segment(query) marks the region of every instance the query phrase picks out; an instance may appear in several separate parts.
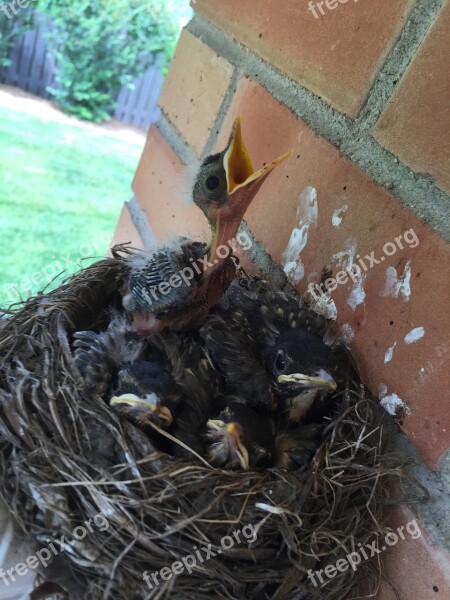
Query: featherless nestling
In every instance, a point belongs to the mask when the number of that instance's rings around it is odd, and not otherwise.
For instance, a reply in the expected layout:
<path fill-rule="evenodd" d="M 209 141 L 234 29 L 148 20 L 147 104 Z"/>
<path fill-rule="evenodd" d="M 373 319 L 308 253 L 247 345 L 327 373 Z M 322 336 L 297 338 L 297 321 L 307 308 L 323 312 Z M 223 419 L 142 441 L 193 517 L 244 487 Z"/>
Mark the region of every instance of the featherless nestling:
<path fill-rule="evenodd" d="M 203 162 L 196 177 L 192 193 L 193 201 L 205 214 L 211 229 L 211 239 L 208 245 L 183 239 L 174 248 L 164 247 L 152 253 L 140 253 L 129 259 L 131 272 L 123 302 L 125 308 L 132 316 L 137 331 L 142 335 L 149 335 L 167 328 L 178 329 L 194 328 L 201 323 L 234 278 L 236 269 L 235 261 L 231 254 L 233 241 L 247 209 L 270 172 L 289 155 L 283 155 L 256 172 L 242 138 L 239 117 L 235 122 L 228 144 L 222 152 L 207 157 Z M 229 252 L 216 252 L 217 248 L 223 245 L 229 248 Z M 182 271 L 186 276 L 180 277 Z"/>

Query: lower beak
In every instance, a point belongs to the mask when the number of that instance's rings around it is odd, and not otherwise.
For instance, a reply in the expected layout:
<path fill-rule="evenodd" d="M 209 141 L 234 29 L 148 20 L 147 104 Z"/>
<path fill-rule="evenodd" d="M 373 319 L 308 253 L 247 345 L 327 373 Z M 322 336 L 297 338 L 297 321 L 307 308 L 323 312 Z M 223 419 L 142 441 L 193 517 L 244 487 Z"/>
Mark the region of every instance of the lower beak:
<path fill-rule="evenodd" d="M 248 470 L 250 469 L 248 453 L 246 447 L 242 445 L 241 447 L 236 448 L 236 454 L 240 463 L 241 468 L 244 470 Z"/>
<path fill-rule="evenodd" d="M 249 462 L 249 457 L 248 452 L 245 446 L 242 441 L 241 436 L 235 424 L 233 423 L 229 423 L 226 428 L 228 434 L 235 453 L 238 458 L 241 468 L 248 471 L 250 467 Z"/>
<path fill-rule="evenodd" d="M 320 370 L 317 376 L 310 376 L 299 373 L 295 373 L 287 375 L 281 375 L 277 378 L 279 383 L 290 383 L 304 389 L 332 390 L 336 389 L 337 385 L 335 381 L 329 373 L 323 370 Z"/>
<path fill-rule="evenodd" d="M 235 121 L 228 145 L 224 155 L 223 163 L 226 174 L 228 200 L 218 216 L 215 231 L 215 235 L 211 245 L 209 256 L 214 260 L 217 247 L 228 244 L 235 236 L 246 211 L 265 180 L 275 167 L 281 163 L 290 155 L 290 151 L 284 154 L 255 172 L 253 163 L 242 137 L 240 120 L 238 116 Z"/>

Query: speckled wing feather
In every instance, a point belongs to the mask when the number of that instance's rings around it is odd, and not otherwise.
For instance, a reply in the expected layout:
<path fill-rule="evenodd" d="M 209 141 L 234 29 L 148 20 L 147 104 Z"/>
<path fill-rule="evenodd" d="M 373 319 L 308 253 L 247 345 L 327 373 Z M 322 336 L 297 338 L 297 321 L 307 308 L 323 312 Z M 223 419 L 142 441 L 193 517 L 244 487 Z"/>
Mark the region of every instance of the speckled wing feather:
<path fill-rule="evenodd" d="M 233 281 L 220 304 L 211 313 L 200 331 L 206 346 L 213 360 L 223 374 L 229 391 L 247 398 L 248 403 L 269 407 L 272 401 L 270 379 L 265 369 L 264 360 L 266 353 L 280 332 L 301 327 L 316 335 L 323 336 L 329 325 L 328 321 L 305 306 L 301 299 L 278 290 L 266 281 L 253 277 Z"/>
<path fill-rule="evenodd" d="M 325 427 L 322 424 L 315 423 L 297 427 L 288 431 L 279 430 L 276 434 L 275 439 L 275 466 L 282 469 L 291 470 L 296 470 L 310 463 L 311 460 L 321 443 Z"/>
<path fill-rule="evenodd" d="M 112 323 L 106 332 L 99 333 L 88 331 L 81 331 L 74 334 L 74 363 L 84 379 L 87 388 L 103 396 L 108 392 L 118 371 L 123 364 L 137 360 L 142 354 L 144 345 L 143 341 L 129 326 L 124 320 L 117 320 Z"/>
<path fill-rule="evenodd" d="M 241 310 L 245 314 L 252 332 L 256 337 L 260 346 L 266 345 L 271 338 L 283 331 L 290 329 L 302 328 L 315 335 L 322 337 L 331 325 L 330 321 L 308 308 L 302 300 L 278 290 L 268 282 L 255 277 L 252 277 L 233 282 L 228 291 L 226 297 L 229 307 L 228 312 Z"/>
<path fill-rule="evenodd" d="M 183 394 L 184 400 L 179 409 L 173 432 L 178 439 L 200 455 L 204 455 L 204 444 L 203 433 L 206 422 L 217 410 L 220 404 L 219 383 L 219 376 L 209 361 L 202 345 L 194 341 L 190 336 L 168 332 L 167 337 L 172 336 L 177 342 L 178 352 L 177 369 L 175 376 L 176 382 Z M 191 454 L 180 446 L 175 446 L 174 451 L 176 456 L 192 458 Z"/>
<path fill-rule="evenodd" d="M 138 306 L 155 314 L 159 319 L 182 309 L 195 297 L 202 272 L 198 273 L 193 267 L 193 263 L 205 254 L 206 244 L 192 241 L 183 243 L 178 249 L 164 247 L 145 259 L 140 259 L 132 268 L 129 279 L 129 287 Z M 172 277 L 177 276 L 186 268 L 192 269 L 193 276 L 187 283 L 179 279 L 176 286 L 169 283 Z"/>
<path fill-rule="evenodd" d="M 231 393 L 247 399 L 250 404 L 261 405 L 269 407 L 272 401 L 270 381 L 262 361 L 262 356 L 256 340 L 247 322 L 243 311 L 239 309 L 222 316 L 218 314 L 210 315 L 201 331 L 207 350 L 213 361 L 217 366 L 225 379 L 227 390 Z"/>

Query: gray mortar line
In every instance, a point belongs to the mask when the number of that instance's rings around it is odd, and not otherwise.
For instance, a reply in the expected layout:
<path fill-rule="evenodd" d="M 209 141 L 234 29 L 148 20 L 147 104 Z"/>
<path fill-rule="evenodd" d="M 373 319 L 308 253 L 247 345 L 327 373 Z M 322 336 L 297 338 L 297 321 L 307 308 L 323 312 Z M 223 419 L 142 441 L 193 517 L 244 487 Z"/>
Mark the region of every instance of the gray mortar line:
<path fill-rule="evenodd" d="M 416 449 L 403 432 L 399 431 L 398 426 L 392 418 L 386 412 L 384 419 L 387 430 L 391 432 L 391 450 L 400 454 L 409 464 L 407 471 L 423 485 L 430 495 L 428 500 L 413 505 L 421 520 L 437 545 L 450 549 L 450 502 L 449 498 L 450 480 L 450 451 L 441 459 L 439 467 L 436 472 L 429 469 Z M 299 296 L 298 292 L 288 281 L 284 273 L 279 266 L 254 237 L 244 221 L 239 230 L 250 238 L 252 245 L 246 252 L 271 282 L 284 291 Z M 417 495 L 417 491 L 413 485 L 407 487 L 407 497 Z"/>
<path fill-rule="evenodd" d="M 187 29 L 207 45 L 234 65 L 242 75 L 250 75 L 253 79 L 271 92 L 273 96 L 287 106 L 295 114 L 301 117 L 305 122 L 314 121 L 324 124 L 324 134 L 337 145 L 351 124 L 351 119 L 339 113 L 326 104 L 320 101 L 315 104 L 316 98 L 312 92 L 301 86 L 279 70 L 262 59 L 227 34 L 196 14 L 188 24 Z"/>
<path fill-rule="evenodd" d="M 134 195 L 131 200 L 125 203 L 126 209 L 127 209 L 131 219 L 139 234 L 146 250 L 156 246 L 157 241 L 155 236 L 148 221 L 147 215 L 143 209 L 139 205 Z"/>
<path fill-rule="evenodd" d="M 161 108 L 161 115 L 159 120 L 155 125 L 167 142 L 175 151 L 184 165 L 190 164 L 194 161 L 199 159 L 194 153 L 174 124 L 170 121 Z M 233 99 L 239 79 L 242 75 L 240 68 L 233 66 L 233 74 L 222 102 L 211 129 L 210 135 L 200 158 L 200 160 L 214 151 L 214 148 L 218 134 L 221 130 L 228 111 Z"/>
<path fill-rule="evenodd" d="M 298 296 L 298 292 L 290 283 L 278 264 L 265 249 L 261 243 L 256 239 L 245 221 L 240 224 L 239 233 L 246 235 L 251 240 L 251 245 L 248 250 L 245 251 L 249 257 L 253 260 L 258 269 L 263 272 L 267 279 L 281 290 Z"/>
<path fill-rule="evenodd" d="M 409 15 L 397 41 L 391 50 L 371 89 L 366 103 L 356 121 L 357 125 L 366 129 L 372 128 L 380 116 L 394 92 L 397 85 L 412 61 L 431 27 L 434 23 L 443 4 L 444 0 L 419 0 Z"/>
<path fill-rule="evenodd" d="M 436 195 L 437 202 L 448 201 L 448 196 L 436 187 L 429 176 L 414 174 L 395 157 L 360 129 L 377 116 L 383 93 L 381 82 L 376 82 L 368 102 L 357 124 L 321 101 L 310 92 L 230 38 L 200 17 L 196 17 L 187 28 L 208 45 L 230 61 L 236 68 L 205 149 L 205 154 L 212 150 L 233 98 L 234 89 L 239 77 L 247 73 L 262 84 L 275 97 L 320 134 L 331 142 L 365 170 L 372 178 L 390 191 L 394 190 L 401 204 L 408 206 L 422 219 L 427 220 L 440 233 L 446 237 L 444 222 L 429 217 L 429 207 L 423 205 L 426 196 Z M 450 545 L 450 528 L 448 490 L 450 482 L 450 452 L 441 461 L 441 465 L 435 473 L 427 467 L 418 452 L 403 433 L 398 433 L 393 441 L 393 449 L 410 459 L 411 465 L 408 470 L 430 493 L 430 500 L 414 506 L 431 536 L 442 548 Z M 243 221 L 239 231 L 249 237 L 252 244 L 247 253 L 269 280 L 281 289 L 297 294 L 280 267 L 251 232 L 247 224 Z M 429 27 L 431 22 L 421 24 L 414 21 L 426 10 L 426 0 L 420 1 L 411 15 L 412 22 L 407 24 L 411 29 L 411 33 L 403 35 L 389 57 L 381 73 L 390 73 L 390 66 L 397 64 L 401 46 L 411 43 L 411 35 L 415 38 L 415 48 L 397 69 L 396 76 L 400 77 Z M 175 128 L 163 115 L 158 127 L 162 135 L 177 153 L 186 165 L 195 157 L 189 146 L 183 141 Z M 146 246 L 146 236 L 153 242 L 154 238 L 144 212 L 134 199 L 127 205 L 133 220 Z M 375 154 L 371 160 L 364 155 L 369 151 Z M 432 0 L 435 13 L 439 2 Z M 448 208 L 440 206 L 444 217 Z M 395 78 L 392 73 L 392 85 Z"/>
<path fill-rule="evenodd" d="M 393 448 L 410 460 L 411 465 L 408 470 L 430 493 L 430 499 L 426 502 L 415 505 L 421 520 L 436 543 L 443 547 L 450 546 L 450 518 L 445 515 L 450 515 L 448 492 L 450 484 L 450 450 L 447 456 L 442 459 L 440 467 L 437 472 L 433 472 L 426 466 L 418 452 L 403 433 L 397 433 L 393 441 Z M 245 222 L 242 222 L 239 231 L 247 236 L 251 242 L 251 246 L 246 252 L 256 265 L 273 284 L 285 291 L 297 295 L 297 291 L 289 282 L 283 271 L 252 233 Z M 146 214 L 134 197 L 125 204 L 146 248 L 154 247 L 155 237 L 148 222 Z M 390 427 L 396 427 L 392 420 Z"/>
<path fill-rule="evenodd" d="M 187 29 L 215 51 L 263 86 L 280 102 L 285 105 L 317 133 L 328 140 L 373 180 L 382 186 L 397 199 L 401 205 L 410 209 L 422 220 L 427 223 L 450 242 L 449 196 L 435 184 L 430 176 L 414 172 L 372 138 L 369 132 L 357 125 L 355 121 L 343 115 L 325 103 L 312 93 L 215 26 L 196 14 L 194 18 L 188 25 Z M 375 110 L 368 105 L 368 115 Z M 420 14 L 413 11 L 415 19 Z M 405 44 L 403 36 L 400 43 Z"/>
<path fill-rule="evenodd" d="M 425 464 L 419 453 L 404 433 L 399 433 L 394 440 L 393 451 L 397 451 L 410 460 L 410 465 L 406 470 L 427 489 L 430 495 L 428 500 L 412 505 L 437 545 L 450 551 L 450 520 L 449 477 L 450 451 L 441 460 L 437 470 L 433 471 Z"/>
<path fill-rule="evenodd" d="M 176 153 L 181 161 L 185 166 L 193 163 L 193 161 L 200 161 L 183 138 L 181 134 L 161 110 L 161 115 L 159 121 L 155 125 L 157 129 L 166 141 Z"/>
<path fill-rule="evenodd" d="M 361 133 L 358 139 L 351 132 L 348 138 L 344 139 L 339 149 L 364 171 L 371 179 L 382 186 L 395 198 L 399 201 L 400 205 L 411 210 L 418 218 L 431 227 L 445 239 L 450 242 L 450 197 L 442 190 L 436 186 L 432 178 L 428 175 L 415 173 L 392 153 L 382 147 L 368 134 Z M 355 132 L 356 136 L 360 132 Z"/>
<path fill-rule="evenodd" d="M 217 137 L 223 126 L 226 117 L 234 97 L 237 87 L 239 81 L 242 76 L 242 71 L 238 65 L 234 65 L 233 74 L 222 102 L 213 124 L 209 138 L 202 155 L 202 158 L 214 152 Z"/>

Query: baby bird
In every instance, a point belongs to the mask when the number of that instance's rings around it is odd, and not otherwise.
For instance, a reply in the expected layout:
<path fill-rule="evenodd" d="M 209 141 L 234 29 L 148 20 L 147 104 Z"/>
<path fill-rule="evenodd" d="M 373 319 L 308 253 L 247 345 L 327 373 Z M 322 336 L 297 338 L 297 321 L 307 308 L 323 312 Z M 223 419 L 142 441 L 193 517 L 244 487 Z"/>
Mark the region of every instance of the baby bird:
<path fill-rule="evenodd" d="M 210 314 L 201 329 L 201 334 L 213 362 L 224 376 L 228 392 L 248 399 L 249 404 L 258 411 L 272 413 L 277 410 L 295 424 L 303 421 L 317 400 L 325 400 L 346 381 L 350 371 L 350 361 L 343 347 L 331 348 L 324 343 L 324 336 L 332 327 L 323 316 L 316 314 L 304 305 L 300 299 L 277 290 L 268 283 L 256 278 L 251 278 L 233 282 L 222 301 Z"/>
<path fill-rule="evenodd" d="M 175 411 L 181 400 L 181 394 L 171 373 L 162 369 L 160 364 L 146 361 L 136 361 L 122 367 L 119 371 L 117 377 L 117 383 L 114 390 L 115 395 L 110 399 L 110 406 L 117 408 L 118 414 L 128 419 L 142 429 L 149 427 L 151 422 L 164 429 L 169 429 L 173 422 Z"/>
<path fill-rule="evenodd" d="M 206 428 L 207 451 L 206 458 L 211 465 L 222 468 L 248 470 L 259 470 L 271 467 L 292 471 L 309 464 L 321 442 L 324 425 L 314 424 L 293 427 L 276 418 L 260 415 L 237 397 L 228 397 L 224 399 L 226 405 L 216 418 L 208 420 Z"/>
<path fill-rule="evenodd" d="M 129 420 L 142 429 L 152 433 L 152 423 L 173 433 L 184 445 L 198 453 L 203 453 L 203 428 L 209 415 L 216 410 L 214 403 L 219 378 L 212 368 L 201 345 L 191 337 L 181 333 L 166 331 L 144 339 L 135 332 L 131 324 L 124 317 L 118 316 L 112 320 L 106 332 L 98 333 L 90 331 L 74 334 L 74 362 L 84 379 L 87 390 L 101 395 L 114 409 L 119 416 Z M 174 447 L 173 452 L 179 456 L 191 456 L 188 449 Z"/>
<path fill-rule="evenodd" d="M 272 421 L 258 414 L 248 406 L 242 403 L 236 398 L 231 397 L 225 399 L 226 406 L 215 419 L 208 419 L 205 436 L 208 444 L 207 453 L 207 459 L 213 466 L 232 469 L 240 468 L 244 470 L 259 469 L 270 466 L 275 455 L 274 434 Z"/>
<path fill-rule="evenodd" d="M 280 414 L 287 417 L 290 422 L 298 424 L 304 421 L 306 415 L 310 413 L 313 403 L 323 399 L 331 392 L 336 391 L 337 385 L 333 375 L 339 370 L 339 364 L 331 349 L 318 337 L 302 329 L 292 329 L 278 335 L 273 346 L 268 350 L 266 369 L 271 375 L 271 384 L 278 401 L 278 409 Z"/>
<path fill-rule="evenodd" d="M 211 239 L 208 245 L 183 239 L 177 248 L 163 248 L 151 254 L 138 254 L 129 259 L 130 273 L 127 292 L 123 300 L 124 307 L 132 315 L 137 332 L 145 337 L 168 327 L 177 330 L 194 328 L 201 323 L 234 278 L 236 267 L 231 254 L 233 241 L 247 209 L 270 172 L 289 155 L 283 155 L 256 172 L 242 138 L 240 120 L 236 118 L 227 147 L 220 153 L 207 157 L 200 167 L 193 189 L 193 200 L 206 216 L 211 229 Z M 227 251 L 216 252 L 223 245 Z"/>
<path fill-rule="evenodd" d="M 74 362 L 84 379 L 86 389 L 103 397 L 122 416 L 126 417 L 140 427 L 145 428 L 151 422 L 165 428 L 169 428 L 173 421 L 173 414 L 181 400 L 181 393 L 176 384 L 177 362 L 167 351 L 167 341 L 160 338 L 153 339 L 152 343 L 144 342 L 136 333 L 125 319 L 118 316 L 110 324 L 105 332 L 82 331 L 74 334 Z"/>
<path fill-rule="evenodd" d="M 309 464 L 321 443 L 324 429 L 324 425 L 314 423 L 313 424 L 297 426 L 286 430 L 279 426 L 274 442 L 275 448 L 275 453 L 274 466 L 282 470 L 286 470 L 290 471 L 297 470 Z"/>

